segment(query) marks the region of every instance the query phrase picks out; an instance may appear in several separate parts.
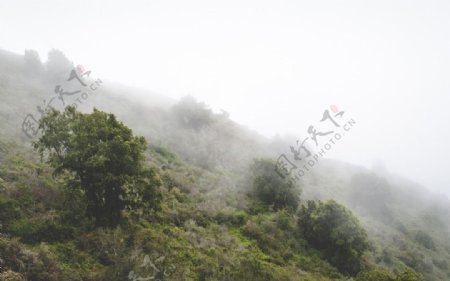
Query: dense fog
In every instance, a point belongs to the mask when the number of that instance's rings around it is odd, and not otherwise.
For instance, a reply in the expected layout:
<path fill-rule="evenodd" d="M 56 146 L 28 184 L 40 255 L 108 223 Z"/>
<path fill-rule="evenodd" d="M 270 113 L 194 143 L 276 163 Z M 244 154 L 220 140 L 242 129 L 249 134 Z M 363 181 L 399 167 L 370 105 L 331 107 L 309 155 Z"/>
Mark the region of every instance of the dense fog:
<path fill-rule="evenodd" d="M 137 278 L 138 258 L 154 250 L 162 266 L 167 252 L 171 276 L 157 273 L 165 280 L 247 280 L 254 274 L 255 280 L 367 280 L 364 273 L 386 268 L 394 281 L 423 279 L 403 279 L 411 270 L 428 280 L 446 280 L 450 275 L 450 179 L 447 162 L 450 157 L 448 120 L 450 101 L 450 2 L 444 1 L 190 1 L 38 1 L 8 0 L 0 2 L 0 263 L 0 281 L 9 271 L 29 278 L 4 280 L 65 280 L 75 272 L 80 280 L 107 280 L 97 276 L 146 280 Z M 135 191 L 135 202 L 153 204 L 150 215 L 124 205 L 117 211 L 112 224 L 123 219 L 130 224 L 110 230 L 97 230 L 111 225 L 95 224 L 82 216 L 94 207 L 84 196 L 96 188 L 112 185 L 113 172 L 102 166 L 111 153 L 99 154 L 113 137 L 101 131 L 102 120 L 127 137 L 144 136 L 135 140 L 138 148 L 129 169 L 134 177 L 151 170 L 151 177 L 132 181 L 122 180 L 118 187 Z M 20 264 L 28 258 L 51 274 L 53 260 L 59 277 L 37 277 Z M 5 247 L 16 237 L 24 257 L 21 262 L 12 262 Z M 96 151 L 83 168 L 81 143 Z M 147 182 L 154 193 L 143 195 L 129 187 Z M 105 175 L 86 176 L 86 171 L 98 164 Z M 119 166 L 133 157 L 124 156 L 113 169 L 117 174 L 127 168 Z M 222 254 L 235 247 L 251 256 Z M 336 223 L 330 239 L 340 247 L 327 240 L 325 228 Z M 58 162 L 75 150 L 70 163 Z M 110 246 L 118 252 L 97 256 Z M 80 265 L 75 259 L 84 259 L 84 254 L 89 255 L 87 264 Z M 78 184 L 79 194 L 65 192 Z M 46 129 L 38 124 L 41 117 L 48 122 Z M 65 211 L 67 196 L 74 199 Z M 317 216 L 327 223 L 316 226 Z M 227 233 L 222 245 L 218 234 Z M 42 252 L 39 258 L 27 248 Z M 63 169 L 63 179 L 54 176 Z M 103 219 L 97 212 L 92 221 Z M 221 254 L 205 251 L 218 248 Z M 107 203 L 108 196 L 95 202 Z M 69 259 L 60 253 L 74 253 Z M 123 240 L 134 242 L 123 247 Z M 86 177 L 100 182 L 82 181 Z M 341 243 L 352 244 L 344 249 Z"/>
<path fill-rule="evenodd" d="M 389 171 L 412 179 L 431 189 L 448 194 L 449 182 L 446 163 L 450 155 L 446 142 L 449 136 L 448 121 L 450 58 L 449 50 L 450 4 L 446 1 L 380 1 L 372 2 L 350 1 L 341 2 L 329 1 L 312 2 L 302 1 L 212 1 L 132 1 L 125 5 L 120 1 L 68 1 L 1 1 L 0 6 L 0 46 L 4 49 L 22 54 L 25 49 L 37 50 L 42 60 L 46 61 L 48 50 L 58 48 L 73 61 L 93 71 L 97 76 L 178 99 L 186 95 L 191 95 L 204 102 L 217 112 L 227 111 L 232 119 L 268 137 L 289 135 L 298 138 L 306 136 L 308 127 L 319 121 L 324 110 L 333 104 L 357 121 L 357 127 L 330 153 L 330 157 L 369 167 L 375 162 L 382 162 Z M 129 99 L 146 100 L 146 95 L 142 93 L 137 96 L 130 95 Z"/>

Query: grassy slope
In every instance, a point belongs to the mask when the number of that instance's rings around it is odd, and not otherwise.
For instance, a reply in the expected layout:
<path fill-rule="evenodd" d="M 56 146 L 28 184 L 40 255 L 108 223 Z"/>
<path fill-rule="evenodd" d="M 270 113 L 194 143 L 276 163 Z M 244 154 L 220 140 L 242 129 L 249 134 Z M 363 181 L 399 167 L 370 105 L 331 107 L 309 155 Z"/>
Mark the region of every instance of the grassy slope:
<path fill-rule="evenodd" d="M 165 191 L 163 211 L 149 222 L 125 226 L 115 231 L 94 231 L 80 218 L 76 228 L 64 220 L 68 217 L 73 218 L 73 213 L 65 212 L 60 183 L 50 177 L 48 168 L 39 164 L 28 149 L 29 141 L 21 132 L 21 122 L 27 113 L 36 112 L 36 106 L 51 98 L 55 82 L 44 74 L 30 75 L 23 66 L 23 57 L 3 52 L 0 55 L 0 117 L 3 138 L 11 141 L 1 144 L 1 182 L 6 198 L 17 198 L 15 207 L 20 215 L 10 227 L 14 236 L 19 237 L 26 245 L 16 242 L 14 237 L 2 237 L 1 250 L 12 245 L 25 253 L 22 258 L 30 260 L 42 271 L 54 267 L 56 274 L 74 276 L 99 280 L 100 276 L 114 276 L 120 280 L 131 271 L 150 270 L 139 266 L 147 253 L 152 261 L 164 255 L 164 265 L 170 272 L 169 280 L 218 280 L 301 280 L 327 280 L 340 277 L 337 272 L 300 238 L 294 239 L 293 218 L 280 231 L 279 222 L 286 215 L 282 213 L 252 214 L 247 211 L 249 202 L 242 190 L 246 184 L 243 169 L 253 157 L 274 156 L 266 140 L 230 121 L 226 116 L 207 113 L 199 127 L 194 128 L 180 120 L 176 110 L 169 109 L 170 101 L 155 100 L 155 106 L 143 105 L 129 100 L 125 89 L 106 84 L 79 108 L 89 111 L 92 106 L 114 113 L 138 134 L 145 135 L 152 145 L 148 155 L 153 165 L 160 168 L 165 180 Z M 370 170 L 325 160 L 302 184 L 305 198 L 335 199 L 349 207 L 358 215 L 368 230 L 375 247 L 367 256 L 369 262 L 396 270 L 408 265 L 421 272 L 430 280 L 445 280 L 449 278 L 449 267 L 447 262 L 450 258 L 449 239 L 448 201 L 426 201 L 422 198 L 429 195 L 419 188 L 411 192 L 412 184 L 385 174 L 387 190 L 376 193 L 354 183 L 353 176 L 362 173 L 371 179 Z M 435 245 L 429 249 L 417 240 L 417 233 L 422 230 L 430 235 Z M 24 266 L 19 261 L 11 261 L 12 268 L 18 270 Z M 369 206 L 357 203 L 362 200 L 379 203 Z M 362 197 L 351 197 L 362 190 Z"/>

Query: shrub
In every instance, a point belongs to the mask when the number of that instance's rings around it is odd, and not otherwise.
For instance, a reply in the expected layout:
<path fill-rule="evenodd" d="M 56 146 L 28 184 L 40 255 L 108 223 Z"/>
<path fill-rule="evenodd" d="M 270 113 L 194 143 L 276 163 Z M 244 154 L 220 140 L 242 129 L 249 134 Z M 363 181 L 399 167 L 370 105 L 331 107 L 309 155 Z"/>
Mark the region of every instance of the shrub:
<path fill-rule="evenodd" d="M 73 238 L 73 230 L 71 227 L 63 225 L 56 221 L 42 221 L 26 219 L 20 219 L 12 223 L 9 230 L 11 234 L 15 236 L 20 237 L 22 242 L 30 243 L 49 242 L 62 241 Z"/>
<path fill-rule="evenodd" d="M 368 237 L 366 232 L 360 225 L 356 217 L 347 209 L 343 206 L 331 200 L 325 203 L 321 202 L 308 201 L 306 206 L 302 206 L 299 216 L 299 227 L 300 231 L 308 242 L 313 246 L 321 251 L 329 262 L 338 268 L 344 274 L 354 275 L 362 270 L 361 258 L 363 254 L 369 247 Z"/>
<path fill-rule="evenodd" d="M 8 270 L 9 271 L 7 271 L 0 273 L 0 281 L 26 281 L 26 280 L 22 274 Z"/>
<path fill-rule="evenodd" d="M 70 187 L 82 191 L 87 202 L 87 214 L 94 219 L 97 226 L 114 227 L 118 225 L 122 218 L 122 211 L 129 210 L 147 214 L 160 207 L 160 196 L 159 187 L 162 183 L 158 173 L 153 169 L 146 166 L 144 162 L 144 152 L 147 146 L 145 138 L 134 136 L 131 129 L 126 126 L 113 115 L 94 109 L 92 114 L 84 114 L 76 111 L 74 107 L 69 106 L 62 112 L 52 109 L 47 111 L 40 121 L 39 129 L 42 133 L 41 137 L 34 143 L 34 147 L 42 157 L 46 157 L 47 161 L 54 169 L 54 174 L 70 173 L 73 177 L 70 182 Z"/>
<path fill-rule="evenodd" d="M 0 195 L 0 221 L 2 225 L 6 225 L 7 224 L 12 220 L 16 219 L 20 217 L 20 210 L 18 202 L 16 200 Z"/>
<path fill-rule="evenodd" d="M 433 240 L 431 236 L 427 233 L 421 230 L 419 231 L 418 231 L 415 237 L 415 240 L 426 248 L 429 249 L 433 250 L 435 249 L 435 245 Z"/>
<path fill-rule="evenodd" d="M 53 281 L 60 280 L 59 276 L 60 272 L 58 268 L 53 261 L 48 258 L 47 255 L 42 252 L 37 253 L 29 250 L 15 240 L 9 240 L 4 238 L 0 238 L 0 256 L 2 260 L 2 268 L 6 271 L 10 271 L 21 274 L 24 278 L 24 280 L 41 281 Z M 20 281 L 20 275 L 12 273 L 8 274 L 4 274 L 8 277 L 13 277 Z"/>
<path fill-rule="evenodd" d="M 413 271 L 409 269 L 407 269 L 397 275 L 395 281 L 422 281 L 423 279 L 420 275 Z"/>
<path fill-rule="evenodd" d="M 280 177 L 275 170 L 275 164 L 272 160 L 266 159 L 260 159 L 254 161 L 253 165 L 250 167 L 251 175 L 252 193 L 262 202 L 277 209 L 288 208 L 286 209 L 297 210 L 299 203 L 300 189 L 289 179 Z"/>

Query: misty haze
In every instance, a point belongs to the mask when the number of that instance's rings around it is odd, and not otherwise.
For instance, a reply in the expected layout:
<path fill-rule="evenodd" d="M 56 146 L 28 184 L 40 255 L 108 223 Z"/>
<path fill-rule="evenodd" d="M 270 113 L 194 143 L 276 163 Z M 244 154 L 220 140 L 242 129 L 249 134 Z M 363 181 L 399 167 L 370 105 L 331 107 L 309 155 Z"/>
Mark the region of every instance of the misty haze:
<path fill-rule="evenodd" d="M 0 281 L 147 281 L 314 281 L 450 281 L 450 175 L 448 171 L 450 127 L 445 123 L 450 120 L 450 2 L 442 1 L 140 1 L 5 1 L 0 4 Z"/>

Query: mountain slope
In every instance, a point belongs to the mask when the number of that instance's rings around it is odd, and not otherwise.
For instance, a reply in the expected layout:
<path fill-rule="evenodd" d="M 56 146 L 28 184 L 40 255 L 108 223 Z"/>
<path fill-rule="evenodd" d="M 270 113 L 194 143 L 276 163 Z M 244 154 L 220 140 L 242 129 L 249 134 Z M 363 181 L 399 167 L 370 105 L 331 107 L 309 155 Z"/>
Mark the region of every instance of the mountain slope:
<path fill-rule="evenodd" d="M 263 208 L 251 195 L 248 168 L 256 158 L 276 158 L 281 149 L 290 147 L 287 141 L 273 142 L 231 121 L 226 114 L 216 114 L 189 96 L 177 102 L 149 93 L 144 103 L 138 98 L 143 92 L 97 78 L 94 71 L 82 77 L 86 86 L 75 79 L 68 81 L 74 65 L 58 51 L 53 51 L 45 65 L 31 51 L 23 56 L 0 51 L 0 88 L 2 139 L 0 150 L 2 198 L 0 206 L 4 208 L 3 228 L 0 249 L 3 267 L 20 273 L 30 280 L 114 280 L 133 279 L 132 273 L 143 277 L 155 272 L 142 265 L 151 261 L 168 270 L 167 280 L 342 280 L 346 278 L 327 261 L 327 257 L 298 234 L 296 214 Z M 41 163 L 29 146 L 34 137 L 29 114 L 36 120 L 51 100 L 53 107 L 60 109 L 74 103 L 79 111 L 90 112 L 93 107 L 115 114 L 137 134 L 145 136 L 150 144 L 148 154 L 149 164 L 157 168 L 164 181 L 162 211 L 146 221 L 122 226 L 115 230 L 95 230 L 79 213 L 83 203 L 74 200 L 67 210 L 63 182 L 51 177 L 51 168 Z M 448 199 L 430 194 L 424 188 L 385 172 L 380 173 L 331 160 L 322 159 L 312 172 L 297 182 L 303 192 L 300 199 L 333 199 L 351 209 L 358 217 L 368 232 L 372 247 L 363 258 L 368 268 L 382 267 L 395 272 L 411 268 L 424 275 L 427 280 L 446 280 L 450 278 L 450 250 L 449 217 L 450 209 Z M 81 91 L 75 94 L 58 95 L 54 90 L 58 85 L 67 91 Z M 29 263 L 36 273 L 21 265 Z"/>

